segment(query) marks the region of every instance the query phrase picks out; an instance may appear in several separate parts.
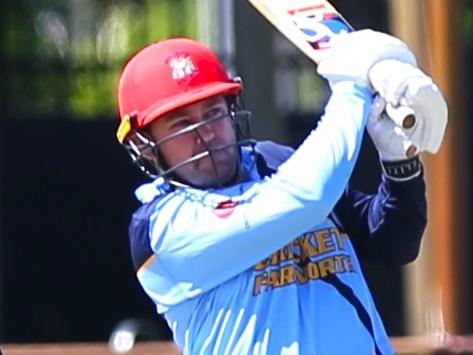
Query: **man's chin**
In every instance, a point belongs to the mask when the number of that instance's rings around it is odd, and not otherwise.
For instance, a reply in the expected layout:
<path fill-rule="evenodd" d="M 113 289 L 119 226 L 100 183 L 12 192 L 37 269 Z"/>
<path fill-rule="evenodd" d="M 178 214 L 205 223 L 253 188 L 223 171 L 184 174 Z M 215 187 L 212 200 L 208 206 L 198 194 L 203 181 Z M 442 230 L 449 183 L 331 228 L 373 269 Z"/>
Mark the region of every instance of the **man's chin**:
<path fill-rule="evenodd" d="M 215 171 L 213 171 L 207 175 L 204 176 L 200 179 L 196 179 L 199 181 L 195 181 L 197 186 L 210 188 L 211 187 L 219 187 L 228 185 L 232 180 L 233 182 L 234 173 L 223 172 L 219 172 L 218 176 Z"/>
<path fill-rule="evenodd" d="M 235 169 L 230 169 L 226 166 L 216 164 L 216 171 L 213 165 L 204 168 L 202 166 L 191 173 L 185 174 L 184 180 L 189 184 L 196 187 L 206 188 L 217 187 L 225 186 L 229 184 L 234 180 L 236 173 Z"/>
<path fill-rule="evenodd" d="M 192 186 L 205 188 L 227 186 L 235 180 L 238 162 L 238 158 L 224 150 L 221 151 L 215 153 L 211 156 L 207 156 L 191 164 L 184 167 L 181 171 L 177 173 L 182 179 Z"/>

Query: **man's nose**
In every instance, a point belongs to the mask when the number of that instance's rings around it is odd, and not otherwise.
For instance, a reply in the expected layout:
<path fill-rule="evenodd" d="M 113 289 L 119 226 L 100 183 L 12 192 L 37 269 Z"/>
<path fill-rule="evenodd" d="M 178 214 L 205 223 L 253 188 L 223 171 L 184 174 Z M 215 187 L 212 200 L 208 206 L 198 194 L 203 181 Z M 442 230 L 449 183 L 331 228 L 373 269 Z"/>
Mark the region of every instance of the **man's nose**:
<path fill-rule="evenodd" d="M 198 127 L 196 129 L 196 133 L 198 142 L 208 142 L 212 140 L 215 136 L 212 125 L 209 121 L 209 123 L 204 123 Z"/>

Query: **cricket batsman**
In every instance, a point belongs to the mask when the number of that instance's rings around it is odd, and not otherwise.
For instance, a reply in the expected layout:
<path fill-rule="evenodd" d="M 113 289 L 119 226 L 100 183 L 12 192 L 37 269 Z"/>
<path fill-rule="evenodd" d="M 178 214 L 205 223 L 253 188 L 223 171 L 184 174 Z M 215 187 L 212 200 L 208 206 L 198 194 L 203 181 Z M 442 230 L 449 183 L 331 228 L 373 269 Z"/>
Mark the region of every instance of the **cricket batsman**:
<path fill-rule="evenodd" d="M 360 261 L 392 265 L 402 265 L 416 259 L 426 223 L 426 200 L 420 153 L 436 151 L 440 146 L 447 118 L 447 106 L 437 86 L 417 65 L 414 55 L 402 41 L 384 33 L 363 30 L 338 37 L 316 70 L 330 83 L 331 94 L 320 121 L 296 150 L 270 141 L 258 142 L 248 136 L 246 130 L 249 114 L 240 104 L 241 82 L 230 77 L 214 53 L 202 44 L 190 39 L 173 38 L 150 44 L 134 55 L 126 64 L 121 75 L 118 90 L 120 126 L 116 135 L 138 166 L 152 178 L 151 182 L 139 187 L 135 194 L 143 204 L 132 217 L 129 229 L 132 257 L 138 280 L 167 322 L 183 354 L 299 354 L 338 355 L 393 354 L 393 350 L 360 267 Z M 378 151 L 382 170 L 381 182 L 376 194 L 371 195 L 350 188 L 349 179 L 356 162 L 366 127 Z M 417 116 L 411 128 L 399 127 L 383 113 L 386 103 L 411 107 Z"/>

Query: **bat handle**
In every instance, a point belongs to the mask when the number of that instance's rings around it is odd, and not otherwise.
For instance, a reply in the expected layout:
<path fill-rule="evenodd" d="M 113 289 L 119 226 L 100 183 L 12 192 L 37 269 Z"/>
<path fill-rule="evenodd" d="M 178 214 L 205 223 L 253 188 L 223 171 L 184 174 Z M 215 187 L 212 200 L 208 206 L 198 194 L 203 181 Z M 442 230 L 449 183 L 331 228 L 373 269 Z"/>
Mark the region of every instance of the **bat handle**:
<path fill-rule="evenodd" d="M 403 106 L 395 107 L 388 103 L 387 102 L 385 110 L 390 119 L 394 121 L 396 125 L 405 129 L 409 129 L 415 126 L 416 120 L 415 113 L 413 109 L 407 106 Z"/>

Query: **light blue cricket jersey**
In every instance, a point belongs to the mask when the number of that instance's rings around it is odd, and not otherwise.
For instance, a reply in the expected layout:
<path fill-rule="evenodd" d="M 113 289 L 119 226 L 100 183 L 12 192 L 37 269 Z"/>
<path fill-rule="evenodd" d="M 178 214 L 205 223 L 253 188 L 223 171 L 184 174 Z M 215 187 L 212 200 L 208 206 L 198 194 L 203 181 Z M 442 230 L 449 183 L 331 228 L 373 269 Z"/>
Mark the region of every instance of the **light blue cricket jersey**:
<path fill-rule="evenodd" d="M 130 225 L 132 252 L 139 281 L 171 328 L 176 342 L 186 354 L 302 354 L 335 355 L 393 354 L 391 347 L 363 276 L 360 266 L 349 239 L 327 218 L 347 184 L 358 155 L 372 99 L 368 89 L 346 82 L 335 85 L 322 120 L 298 149 L 269 176 L 261 177 L 256 168 L 254 154 L 249 150 L 242 150 L 242 164 L 249 177 L 249 181 L 227 188 L 208 191 L 190 188 L 171 189 L 162 179 L 138 188 L 137 195 L 145 204 L 135 215 Z"/>

